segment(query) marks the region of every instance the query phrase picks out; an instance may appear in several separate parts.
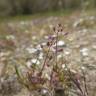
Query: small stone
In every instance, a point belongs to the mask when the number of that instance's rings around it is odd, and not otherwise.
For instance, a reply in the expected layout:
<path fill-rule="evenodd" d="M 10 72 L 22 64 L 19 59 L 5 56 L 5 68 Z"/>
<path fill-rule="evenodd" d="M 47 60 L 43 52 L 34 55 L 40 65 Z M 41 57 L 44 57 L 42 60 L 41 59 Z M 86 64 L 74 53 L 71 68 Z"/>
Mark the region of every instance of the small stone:
<path fill-rule="evenodd" d="M 78 45 L 74 45 L 74 48 L 78 48 L 76 49 L 80 48 L 80 46 L 78 43 Z"/>
<path fill-rule="evenodd" d="M 37 49 L 33 48 L 29 48 L 31 47 L 25 49 L 29 52 L 27 53 L 31 53 L 30 54 L 37 52 Z"/>
<path fill-rule="evenodd" d="M 58 41 L 57 44 L 57 46 L 64 46 L 65 44 L 65 42 L 61 40 L 62 41 Z"/>
<path fill-rule="evenodd" d="M 92 38 L 96 39 L 96 35 L 94 34 L 93 33 Z"/>
<path fill-rule="evenodd" d="M 42 49 L 40 44 L 36 46 L 36 49 L 41 51 Z"/>
<path fill-rule="evenodd" d="M 1 84 L 2 83 L 4 82 L 4 78 L 2 77 L 0 80 Z"/>
<path fill-rule="evenodd" d="M 95 16 L 90 16 L 89 19 L 91 20 L 95 20 L 96 19 Z"/>
<path fill-rule="evenodd" d="M 75 74 L 77 73 L 75 70 L 71 69 L 70 71 Z"/>
<path fill-rule="evenodd" d="M 78 27 L 84 20 L 85 19 L 81 18 L 80 19 L 76 21 L 73 25 L 74 28 Z"/>
<path fill-rule="evenodd" d="M 87 69 L 83 66 L 80 68 L 83 70 Z"/>
<path fill-rule="evenodd" d="M 43 94 L 46 94 L 47 92 L 46 88 L 45 90 L 44 88 L 42 91 Z"/>
<path fill-rule="evenodd" d="M 26 23 L 23 21 L 21 21 L 20 24 L 23 25 Z"/>
<path fill-rule="evenodd" d="M 59 59 L 62 58 L 62 54 L 60 54 L 56 57 Z"/>
<path fill-rule="evenodd" d="M 70 52 L 68 51 L 63 52 L 66 54 L 64 55 L 70 55 Z"/>
<path fill-rule="evenodd" d="M 74 39 L 74 37 L 69 37 L 68 39 L 71 43 Z"/>
<path fill-rule="evenodd" d="M 92 45 L 92 48 L 95 49 L 96 49 L 96 45 Z"/>
<path fill-rule="evenodd" d="M 86 33 L 88 30 L 87 29 L 83 29 L 82 32 Z"/>
<path fill-rule="evenodd" d="M 32 59 L 27 62 L 26 63 L 26 64 L 29 69 L 32 65 L 32 64 L 36 64 L 39 65 L 40 63 L 40 61 L 36 59 Z"/>
<path fill-rule="evenodd" d="M 66 67 L 65 64 L 62 64 L 62 68 L 64 69 Z"/>
<path fill-rule="evenodd" d="M 82 55 L 84 56 L 88 56 L 88 53 L 87 52 L 83 52 Z"/>
<path fill-rule="evenodd" d="M 9 39 L 14 40 L 15 38 L 15 36 L 13 35 L 7 35 L 6 38 L 7 40 L 11 40 Z"/>
<path fill-rule="evenodd" d="M 40 53 L 39 55 L 39 59 L 43 59 L 43 53 Z"/>
<path fill-rule="evenodd" d="M 29 60 L 26 64 L 28 68 L 30 68 L 32 64 Z"/>
<path fill-rule="evenodd" d="M 79 51 L 81 52 L 83 56 L 88 56 L 88 48 L 83 48 Z"/>
<path fill-rule="evenodd" d="M 25 33 L 29 33 L 29 31 L 27 30 L 25 30 Z"/>
<path fill-rule="evenodd" d="M 40 45 L 46 46 L 46 43 L 44 42 Z"/>
<path fill-rule="evenodd" d="M 46 77 L 49 81 L 50 79 L 50 75 L 46 73 L 45 75 L 45 79 Z"/>
<path fill-rule="evenodd" d="M 51 25 L 50 23 L 49 28 L 52 29 L 53 27 L 52 23 Z"/>
<path fill-rule="evenodd" d="M 10 55 L 10 52 L 0 52 L 0 57 L 2 57 Z"/>
<path fill-rule="evenodd" d="M 48 36 L 44 36 L 45 40 L 46 39 L 50 38 Z"/>
<path fill-rule="evenodd" d="M 81 52 L 85 52 L 88 51 L 88 48 L 83 48 L 82 47 Z"/>
<path fill-rule="evenodd" d="M 32 36 L 32 40 L 36 40 L 37 37 L 36 36 Z"/>
<path fill-rule="evenodd" d="M 34 65 L 35 64 L 39 65 L 40 63 L 40 61 L 36 59 L 32 59 L 31 61 Z"/>

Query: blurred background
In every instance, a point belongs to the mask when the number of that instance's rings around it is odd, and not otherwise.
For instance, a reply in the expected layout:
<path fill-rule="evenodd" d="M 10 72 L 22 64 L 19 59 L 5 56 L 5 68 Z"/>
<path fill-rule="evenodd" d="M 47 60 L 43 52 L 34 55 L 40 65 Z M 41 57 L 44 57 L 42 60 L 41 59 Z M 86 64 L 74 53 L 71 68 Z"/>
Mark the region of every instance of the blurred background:
<path fill-rule="evenodd" d="M 38 13 L 42 12 L 55 11 L 60 10 L 58 11 L 65 10 L 71 10 L 69 9 L 73 10 L 77 10 L 88 9 L 96 8 L 96 0 L 0 0 L 0 16 L 10 16 L 21 15 L 25 15 Z"/>
<path fill-rule="evenodd" d="M 63 54 L 65 58 L 68 62 L 68 67 L 73 71 L 71 72 L 80 73 L 81 67 L 86 73 L 89 96 L 96 96 L 96 0 L 0 0 L 0 96 L 29 96 L 28 90 L 25 89 L 18 81 L 16 73 L 14 68 L 14 64 L 17 64 L 19 69 L 21 69 L 23 73 L 25 72 L 26 74 L 26 69 L 24 66 L 25 64 L 28 68 L 29 67 L 35 62 L 37 57 L 39 63 L 36 65 L 41 65 L 44 60 L 45 56 L 43 51 L 41 49 L 40 45 L 42 45 L 46 46 L 46 43 L 47 42 L 50 35 L 54 37 L 53 27 L 57 25 L 59 22 L 63 27 L 63 32 L 68 33 L 64 38 L 60 38 L 59 44 L 59 48 L 60 47 L 64 48 L 64 52 Z M 71 95 L 66 95 L 69 96 L 79 96 L 70 92 Z M 58 60 L 62 57 L 59 53 Z M 47 95 L 41 95 L 44 96 L 49 96 Z M 48 49 L 45 47 L 46 51 Z M 40 96 L 38 95 L 33 95 L 36 96 Z M 46 76 L 48 77 L 48 73 Z M 50 70 L 48 69 L 49 70 L 44 70 L 46 71 Z"/>

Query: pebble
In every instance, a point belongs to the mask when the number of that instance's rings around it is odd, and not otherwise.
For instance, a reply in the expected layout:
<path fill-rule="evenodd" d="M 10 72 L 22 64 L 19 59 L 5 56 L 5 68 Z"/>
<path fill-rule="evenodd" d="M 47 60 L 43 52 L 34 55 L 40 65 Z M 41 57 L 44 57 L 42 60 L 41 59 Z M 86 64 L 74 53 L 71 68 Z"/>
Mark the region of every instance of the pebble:
<path fill-rule="evenodd" d="M 52 23 L 51 25 L 50 23 L 49 28 L 52 29 L 53 27 Z"/>
<path fill-rule="evenodd" d="M 28 47 L 28 48 L 25 49 L 29 52 L 27 53 L 31 53 L 30 54 L 37 52 L 37 49 Z"/>
<path fill-rule="evenodd" d="M 10 40 L 15 40 L 15 36 L 13 35 L 7 35 L 6 38 L 8 40 L 12 39 Z"/>
<path fill-rule="evenodd" d="M 70 55 L 70 52 L 68 51 L 63 52 L 66 54 L 64 55 Z"/>
<path fill-rule="evenodd" d="M 36 49 L 41 51 L 42 49 L 40 44 L 39 43 L 36 47 Z"/>
<path fill-rule="evenodd" d="M 72 69 L 70 71 L 75 74 L 77 73 L 77 71 Z"/>
<path fill-rule="evenodd" d="M 92 48 L 95 49 L 96 49 L 96 45 L 92 45 Z"/>
<path fill-rule="evenodd" d="M 40 45 L 46 46 L 46 42 L 44 42 Z"/>
<path fill-rule="evenodd" d="M 10 52 L 0 52 L 0 57 L 2 57 L 10 55 Z"/>
<path fill-rule="evenodd" d="M 59 59 L 62 58 L 62 54 L 60 54 L 56 57 Z"/>
<path fill-rule="evenodd" d="M 41 59 L 42 61 L 43 57 L 43 53 L 41 52 L 39 55 L 39 59 Z"/>
<path fill-rule="evenodd" d="M 40 61 L 36 59 L 32 59 L 31 61 L 34 65 L 36 63 L 38 66 L 40 63 Z"/>
<path fill-rule="evenodd" d="M 76 21 L 73 25 L 74 29 L 75 28 L 85 20 L 82 18 L 80 18 L 80 19 Z"/>
<path fill-rule="evenodd" d="M 45 40 L 46 39 L 50 38 L 48 36 L 44 36 Z"/>
<path fill-rule="evenodd" d="M 42 92 L 44 94 L 46 94 L 48 91 L 45 89 L 43 89 Z"/>
<path fill-rule="evenodd" d="M 49 81 L 51 79 L 49 74 L 46 73 L 45 75 L 45 79 L 46 77 Z"/>
<path fill-rule="evenodd" d="M 65 42 L 61 40 L 57 42 L 57 46 L 64 46 L 65 44 Z"/>
<path fill-rule="evenodd" d="M 83 66 L 80 68 L 83 70 L 87 69 Z"/>
<path fill-rule="evenodd" d="M 23 25 L 26 23 L 23 21 L 21 21 L 20 24 Z"/>
<path fill-rule="evenodd" d="M 89 55 L 88 52 L 88 48 L 83 48 L 79 51 L 81 52 L 83 56 L 88 56 Z"/>
<path fill-rule="evenodd" d="M 28 62 L 26 62 L 27 67 L 30 68 L 32 64 L 29 60 Z"/>
<path fill-rule="evenodd" d="M 27 60 L 26 64 L 29 69 L 32 65 L 32 64 L 36 64 L 39 65 L 40 63 L 40 61 L 36 59 L 32 59 L 28 61 Z"/>
<path fill-rule="evenodd" d="M 36 40 L 38 38 L 36 36 L 32 36 L 32 40 Z"/>
<path fill-rule="evenodd" d="M 66 68 L 65 64 L 62 64 L 62 67 L 63 69 Z"/>
<path fill-rule="evenodd" d="M 29 33 L 29 31 L 27 30 L 25 30 L 25 33 Z"/>

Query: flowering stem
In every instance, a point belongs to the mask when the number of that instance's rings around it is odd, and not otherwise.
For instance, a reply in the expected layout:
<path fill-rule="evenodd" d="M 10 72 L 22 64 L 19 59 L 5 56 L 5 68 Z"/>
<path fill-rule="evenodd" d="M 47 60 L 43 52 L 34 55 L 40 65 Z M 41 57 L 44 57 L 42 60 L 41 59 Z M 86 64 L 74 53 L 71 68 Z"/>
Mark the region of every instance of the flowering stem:
<path fill-rule="evenodd" d="M 57 43 L 58 41 L 58 31 L 56 34 L 56 69 L 58 67 L 57 64 L 58 66 L 57 59 L 58 51 L 57 53 L 58 49 Z"/>

